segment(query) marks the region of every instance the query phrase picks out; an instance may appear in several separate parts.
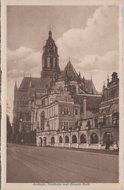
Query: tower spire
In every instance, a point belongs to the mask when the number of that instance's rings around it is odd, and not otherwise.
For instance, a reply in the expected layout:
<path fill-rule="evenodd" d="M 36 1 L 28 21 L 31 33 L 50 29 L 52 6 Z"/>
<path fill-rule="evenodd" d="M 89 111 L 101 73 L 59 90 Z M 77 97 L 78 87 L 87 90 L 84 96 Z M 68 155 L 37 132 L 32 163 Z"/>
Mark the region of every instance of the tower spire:
<path fill-rule="evenodd" d="M 49 36 L 52 36 L 51 25 L 50 23 L 49 28 Z"/>

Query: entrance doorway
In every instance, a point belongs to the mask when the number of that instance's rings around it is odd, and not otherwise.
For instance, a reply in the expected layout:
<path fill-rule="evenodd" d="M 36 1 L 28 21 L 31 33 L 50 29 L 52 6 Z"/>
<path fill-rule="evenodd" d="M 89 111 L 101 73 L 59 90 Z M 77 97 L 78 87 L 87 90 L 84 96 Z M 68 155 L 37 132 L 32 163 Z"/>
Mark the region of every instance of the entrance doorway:
<path fill-rule="evenodd" d="M 105 134 L 104 132 L 103 141 L 104 146 L 105 144 L 105 149 L 109 149 L 110 145 L 113 144 L 113 139 L 111 133 L 107 132 Z"/>
<path fill-rule="evenodd" d="M 51 137 L 51 145 L 54 145 L 55 143 L 55 138 L 53 137 Z"/>

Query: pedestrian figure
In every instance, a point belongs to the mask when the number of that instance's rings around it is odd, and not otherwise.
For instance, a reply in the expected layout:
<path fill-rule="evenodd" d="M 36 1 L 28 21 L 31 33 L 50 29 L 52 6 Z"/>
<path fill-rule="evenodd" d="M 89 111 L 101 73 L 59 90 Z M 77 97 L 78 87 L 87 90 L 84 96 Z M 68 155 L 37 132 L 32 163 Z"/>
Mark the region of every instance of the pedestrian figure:
<path fill-rule="evenodd" d="M 111 142 L 110 144 L 110 139 L 108 137 L 106 140 L 106 144 L 105 149 L 108 150 L 109 150 L 110 146 Z"/>
<path fill-rule="evenodd" d="M 42 138 L 40 136 L 40 145 L 42 148 Z"/>

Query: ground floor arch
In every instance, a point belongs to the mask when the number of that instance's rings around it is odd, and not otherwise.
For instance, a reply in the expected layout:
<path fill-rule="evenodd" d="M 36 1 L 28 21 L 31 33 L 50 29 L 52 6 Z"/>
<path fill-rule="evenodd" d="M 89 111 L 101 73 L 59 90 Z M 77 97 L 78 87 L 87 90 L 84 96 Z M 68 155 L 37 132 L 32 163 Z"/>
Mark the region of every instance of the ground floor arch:
<path fill-rule="evenodd" d="M 73 135 L 72 138 L 72 143 L 77 143 L 77 139 L 76 135 Z"/>
<path fill-rule="evenodd" d="M 59 143 L 62 143 L 63 141 L 62 136 L 59 136 Z"/>
<path fill-rule="evenodd" d="M 96 133 L 92 133 L 90 137 L 90 143 L 93 144 L 98 144 L 98 135 Z"/>
<path fill-rule="evenodd" d="M 65 143 L 69 143 L 69 138 L 66 134 L 65 139 Z"/>
<path fill-rule="evenodd" d="M 86 143 L 87 142 L 86 137 L 86 135 L 85 134 L 81 134 L 80 139 L 80 143 Z"/>
<path fill-rule="evenodd" d="M 51 137 L 51 145 L 54 145 L 55 143 L 55 137 Z"/>

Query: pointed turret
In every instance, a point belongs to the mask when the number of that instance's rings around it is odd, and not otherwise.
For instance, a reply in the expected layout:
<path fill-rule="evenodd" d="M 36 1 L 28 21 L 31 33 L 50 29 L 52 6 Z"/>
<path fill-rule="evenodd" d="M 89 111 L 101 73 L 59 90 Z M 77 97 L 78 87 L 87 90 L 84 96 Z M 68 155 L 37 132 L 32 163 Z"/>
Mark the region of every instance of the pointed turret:
<path fill-rule="evenodd" d="M 107 74 L 107 88 L 109 85 L 109 74 Z"/>
<path fill-rule="evenodd" d="M 103 83 L 103 90 L 104 90 L 106 86 L 105 85 L 105 80 Z"/>
<path fill-rule="evenodd" d="M 17 82 L 15 80 L 14 90 L 15 92 L 18 88 L 17 87 Z"/>
<path fill-rule="evenodd" d="M 59 66 L 59 62 L 58 49 L 52 37 L 52 32 L 50 28 L 48 35 L 48 38 L 44 47 L 43 48 L 42 63 L 42 69 L 41 78 L 43 78 L 50 77 L 50 78 L 54 77 L 54 76 L 59 74 L 60 70 Z"/>

